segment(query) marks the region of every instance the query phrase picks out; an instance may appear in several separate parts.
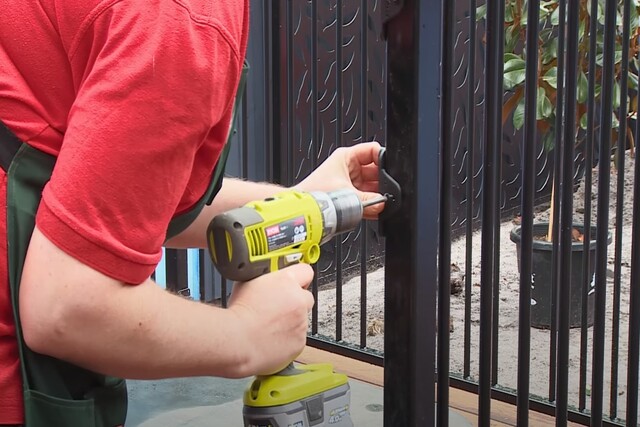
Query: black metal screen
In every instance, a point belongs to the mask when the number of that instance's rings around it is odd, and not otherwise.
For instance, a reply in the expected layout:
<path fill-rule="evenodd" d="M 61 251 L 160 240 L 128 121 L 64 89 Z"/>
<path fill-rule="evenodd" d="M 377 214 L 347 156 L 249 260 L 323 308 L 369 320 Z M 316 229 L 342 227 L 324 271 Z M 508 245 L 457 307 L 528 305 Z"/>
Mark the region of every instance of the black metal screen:
<path fill-rule="evenodd" d="M 278 1 L 274 8 L 274 56 L 278 91 L 274 95 L 275 147 L 277 165 L 275 179 L 286 185 L 292 185 L 303 179 L 336 148 L 364 141 L 377 140 L 384 144 L 386 127 L 385 100 L 385 54 L 377 3 L 366 1 L 333 2 L 329 1 Z M 375 224 L 369 224 L 361 230 L 325 246 L 317 270 L 320 283 L 339 282 L 360 272 L 361 261 L 379 265 L 382 248 Z M 367 254 L 362 253 L 366 246 Z"/>

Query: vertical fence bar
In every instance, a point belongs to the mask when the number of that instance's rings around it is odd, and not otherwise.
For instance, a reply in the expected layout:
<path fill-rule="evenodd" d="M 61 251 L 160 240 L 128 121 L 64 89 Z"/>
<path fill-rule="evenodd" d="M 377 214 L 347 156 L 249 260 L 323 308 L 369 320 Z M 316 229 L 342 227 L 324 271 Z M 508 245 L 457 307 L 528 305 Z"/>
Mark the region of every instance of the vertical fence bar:
<path fill-rule="evenodd" d="M 223 277 L 222 276 L 220 280 L 221 284 L 221 303 L 222 307 L 227 308 L 228 306 L 228 297 L 229 293 L 228 284 L 228 280 Z"/>
<path fill-rule="evenodd" d="M 318 72 L 318 19 L 317 6 L 318 2 L 314 0 L 311 3 L 311 62 L 310 66 L 311 72 L 310 82 L 311 90 L 311 138 L 313 146 L 313 150 L 311 162 L 313 171 L 317 166 L 317 161 L 319 157 L 320 149 L 320 145 L 318 127 L 318 90 L 317 86 Z M 314 275 L 311 286 L 312 293 L 316 302 L 312 308 L 311 335 L 318 335 L 318 307 L 319 303 L 318 298 L 318 264 L 313 264 Z"/>
<path fill-rule="evenodd" d="M 576 110 L 578 66 L 579 0 L 568 0 L 568 19 L 566 61 L 565 120 L 565 124 L 561 146 L 563 153 L 563 178 L 561 182 L 560 243 L 560 276 L 558 298 L 558 336 L 557 359 L 556 426 L 566 426 L 568 419 L 568 380 L 570 337 L 571 273 L 573 214 L 573 181 Z"/>
<path fill-rule="evenodd" d="M 617 416 L 618 388 L 618 365 L 619 349 L 621 289 L 622 259 L 623 216 L 625 173 L 625 149 L 627 134 L 627 105 L 628 83 L 629 52 L 630 14 L 631 0 L 624 0 L 623 9 L 623 25 L 620 93 L 619 122 L 619 130 L 616 154 L 617 163 L 616 218 L 614 265 L 613 310 L 611 345 L 611 365 L 610 406 L 609 417 L 614 420 Z"/>
<path fill-rule="evenodd" d="M 634 195 L 632 221 L 631 263 L 629 315 L 628 348 L 627 377 L 627 393 L 626 426 L 638 426 L 638 391 L 640 356 L 640 314 L 640 274 L 640 163 L 636 154 L 634 169 L 634 182 L 633 189 Z M 636 135 L 640 135 L 640 117 L 636 117 Z"/>
<path fill-rule="evenodd" d="M 499 345 L 499 336 L 500 332 L 499 323 L 500 301 L 500 234 L 501 222 L 500 224 L 501 213 L 502 193 L 501 189 L 502 171 L 502 137 L 495 142 L 495 150 L 494 167 L 495 165 L 494 191 L 496 195 L 496 202 L 494 206 L 494 215 L 493 226 L 494 240 L 493 253 L 493 301 L 492 310 L 493 316 L 492 323 L 493 327 L 492 332 L 491 361 L 492 359 L 491 380 L 491 385 L 494 386 L 498 384 Z M 501 58 L 504 53 L 500 53 Z"/>
<path fill-rule="evenodd" d="M 557 340 L 557 300 L 559 284 L 559 227 L 560 217 L 559 213 L 560 195 L 559 191 L 552 191 L 552 197 L 554 208 L 550 219 L 555 225 L 552 231 L 552 262 L 551 301 L 551 312 L 549 366 L 549 400 L 553 402 L 556 398 Z M 555 133 L 554 154 L 554 167 L 553 190 L 562 180 L 563 171 L 562 164 L 562 151 L 559 144 L 562 139 L 564 107 L 565 57 L 565 31 L 558 31 L 557 86 Z M 564 27 L 566 20 L 566 0 L 558 0 L 560 29 Z"/>
<path fill-rule="evenodd" d="M 368 46 L 367 41 L 368 35 L 369 9 L 367 0 L 361 0 L 360 6 L 362 13 L 360 24 L 361 38 L 360 52 L 361 58 L 361 86 L 360 109 L 361 131 L 361 140 L 364 141 L 368 140 L 367 114 L 366 116 L 368 102 L 367 98 L 368 64 Z M 361 252 L 360 263 L 360 291 L 361 295 L 360 304 L 360 347 L 365 348 L 367 344 L 367 266 L 368 255 L 367 221 L 362 221 L 360 225 Z"/>
<path fill-rule="evenodd" d="M 439 86 L 442 24 L 441 2 L 436 0 L 406 0 L 402 10 L 387 23 L 388 44 L 387 49 L 388 67 L 387 94 L 387 170 L 398 182 L 402 189 L 402 203 L 398 212 L 392 217 L 385 220 L 385 313 L 384 426 L 430 426 L 434 424 L 435 383 L 435 303 L 437 295 L 437 249 L 438 220 L 439 164 L 440 90 Z"/>
<path fill-rule="evenodd" d="M 496 193 L 500 156 L 498 142 L 502 136 L 501 110 L 503 102 L 503 54 L 503 44 L 504 2 L 487 2 L 487 27 L 486 34 L 487 44 L 485 80 L 486 100 L 484 149 L 483 154 L 483 185 L 481 255 L 482 259 L 480 301 L 479 366 L 479 409 L 478 420 L 479 426 L 490 426 L 491 413 L 492 358 L 493 329 L 493 295 L 495 275 L 495 265 L 494 246 L 499 243 L 495 241 L 496 212 L 495 207 L 499 198 Z"/>
<path fill-rule="evenodd" d="M 589 37 L 588 72 L 587 117 L 587 126 L 585 138 L 585 167 L 584 186 L 585 190 L 584 197 L 584 222 L 582 272 L 582 300 L 580 349 L 579 386 L 579 397 L 578 410 L 583 411 L 586 407 L 586 394 L 588 346 L 588 297 L 592 280 L 591 273 L 591 258 L 589 249 L 591 244 L 592 180 L 593 156 L 595 117 L 595 90 L 596 78 L 595 74 L 596 62 L 598 11 L 598 2 L 592 1 L 590 8 Z"/>
<path fill-rule="evenodd" d="M 285 167 L 283 170 L 285 178 L 285 185 L 289 185 L 293 184 L 295 174 L 293 173 L 294 167 L 294 155 L 293 144 L 295 131 L 294 128 L 295 93 L 294 82 L 295 75 L 294 70 L 294 43 L 295 37 L 294 10 L 294 2 L 284 1 L 285 8 L 286 24 L 283 31 L 285 36 L 286 44 L 285 56 L 286 66 L 286 117 L 285 121 L 286 125 L 286 141 L 282 147 L 286 152 L 280 154 L 285 158 Z"/>
<path fill-rule="evenodd" d="M 199 266 L 199 293 L 201 302 L 208 302 L 209 293 L 212 283 L 211 271 L 210 266 L 211 262 L 209 256 L 208 250 L 198 250 Z"/>
<path fill-rule="evenodd" d="M 240 131 L 241 163 L 241 177 L 245 179 L 249 179 L 250 168 L 249 167 L 249 154 L 250 150 L 248 134 L 248 97 L 245 93 L 241 101 L 241 116 L 238 121 L 240 127 L 241 127 Z"/>
<path fill-rule="evenodd" d="M 187 268 L 187 252 L 183 249 L 168 249 L 165 251 L 166 263 L 166 289 L 172 292 L 177 293 L 184 292 L 184 288 L 188 289 Z"/>
<path fill-rule="evenodd" d="M 536 156 L 537 134 L 536 130 L 537 120 L 537 86 L 538 60 L 539 14 L 540 4 L 539 0 L 530 0 L 527 7 L 528 19 L 526 38 L 525 103 L 525 119 L 521 166 L 522 173 L 521 226 L 519 310 L 517 395 L 517 425 L 521 427 L 527 427 L 529 423 L 529 409 L 531 334 L 531 292 L 533 268 L 532 263 L 533 229 L 533 214 L 535 193 Z"/>
<path fill-rule="evenodd" d="M 360 347 L 364 349 L 367 345 L 367 268 L 367 257 L 368 253 L 367 242 L 367 230 L 366 221 L 363 221 L 360 226 L 361 249 L 360 270 Z"/>
<path fill-rule="evenodd" d="M 501 216 L 502 196 L 501 186 L 502 178 L 502 129 L 501 127 L 498 137 L 495 141 L 494 156 L 494 176 L 493 183 L 495 195 L 493 230 L 494 235 L 493 258 L 493 304 L 492 309 L 493 315 L 492 326 L 492 345 L 491 349 L 492 355 L 491 385 L 497 385 L 498 381 L 499 345 L 499 335 L 500 331 L 499 324 L 500 291 L 500 239 L 501 225 L 500 220 Z M 501 26 L 501 30 L 498 34 L 500 39 L 498 54 L 501 59 L 499 63 L 503 64 L 504 46 L 504 32 Z M 499 75 L 500 88 L 502 88 L 503 74 L 500 68 Z M 503 10 L 505 2 L 500 1 L 501 6 Z M 502 105 L 502 95 L 500 95 L 500 105 Z M 500 89 L 501 94 L 504 92 Z"/>
<path fill-rule="evenodd" d="M 454 106 L 453 97 L 455 86 L 452 80 L 454 74 L 456 26 L 455 15 L 455 2 L 449 1 L 443 3 L 443 42 L 441 83 L 442 87 L 442 108 L 440 182 L 439 251 L 438 283 L 439 282 L 437 307 L 438 311 L 437 353 L 437 420 L 439 426 L 449 426 L 449 412 L 448 408 L 449 400 L 450 326 L 451 262 L 451 225 L 452 147 L 455 143 L 453 135 L 454 123 Z"/>
<path fill-rule="evenodd" d="M 501 224 L 500 220 L 501 216 L 502 196 L 501 186 L 502 178 L 502 138 L 500 137 L 495 142 L 495 168 L 494 189 L 496 196 L 496 202 L 494 206 L 494 213 L 493 230 L 494 234 L 493 275 L 493 305 L 492 310 L 493 314 L 492 347 L 492 358 L 491 385 L 493 386 L 498 384 L 499 345 L 499 335 L 500 331 L 499 324 L 500 298 L 500 243 Z M 504 52 L 504 42 L 500 42 L 499 54 L 502 59 Z M 504 37 L 504 31 L 500 31 L 500 36 L 502 40 Z M 502 71 L 499 76 L 502 77 Z"/>
<path fill-rule="evenodd" d="M 263 80 L 267 99 L 265 115 L 267 131 L 267 143 L 265 160 L 266 174 L 269 181 L 276 183 L 281 182 L 281 159 L 279 151 L 280 146 L 278 142 L 282 140 L 281 122 L 282 114 L 282 105 L 281 90 L 283 85 L 282 76 L 280 29 L 281 17 L 279 1 L 272 1 L 265 6 L 264 22 L 266 42 L 266 56 L 269 66 L 265 66 L 265 75 Z"/>
<path fill-rule="evenodd" d="M 602 105 L 600 126 L 600 157 L 599 161 L 596 248 L 595 306 L 594 311 L 592 381 L 591 404 L 591 426 L 601 426 L 603 414 L 603 391 L 605 336 L 607 279 L 607 254 L 609 209 L 610 161 L 612 118 L 612 108 L 615 50 L 615 31 L 617 8 L 617 2 L 613 0 L 605 0 L 605 18 L 602 84 Z"/>
<path fill-rule="evenodd" d="M 337 0 L 336 13 L 336 116 L 336 143 L 338 147 L 344 145 L 343 138 L 343 84 L 342 75 L 344 66 L 343 61 L 343 4 L 342 0 Z M 342 307 L 343 291 L 342 287 L 343 283 L 342 252 L 342 237 L 338 235 L 335 240 L 336 290 L 336 341 L 342 341 Z"/>
<path fill-rule="evenodd" d="M 476 35 L 476 0 L 470 0 L 469 13 L 469 36 L 468 55 L 469 59 L 467 103 L 468 107 L 467 139 L 466 144 L 466 179 L 465 186 L 466 208 L 466 225 L 465 229 L 466 237 L 465 260 L 465 303 L 463 375 L 467 379 L 470 375 L 471 343 L 471 303 L 473 256 L 473 235 L 474 163 L 475 127 L 475 87 Z"/>

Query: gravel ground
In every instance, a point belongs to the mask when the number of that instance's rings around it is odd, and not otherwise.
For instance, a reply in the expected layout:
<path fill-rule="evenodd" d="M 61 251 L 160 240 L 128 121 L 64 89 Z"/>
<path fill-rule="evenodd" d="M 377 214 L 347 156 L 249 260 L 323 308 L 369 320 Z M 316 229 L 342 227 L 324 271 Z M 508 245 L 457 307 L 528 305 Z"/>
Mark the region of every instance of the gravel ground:
<path fill-rule="evenodd" d="M 517 385 L 518 349 L 519 277 L 515 245 L 508 235 L 519 219 L 515 218 L 501 223 L 500 244 L 500 269 L 498 371 L 498 383 L 502 386 L 515 389 Z M 469 268 L 465 265 L 465 236 L 452 242 L 452 287 L 460 291 L 451 297 L 451 317 L 450 364 L 452 373 L 462 373 L 463 369 L 465 299 L 464 290 L 455 286 L 468 274 L 472 275 L 471 309 L 470 372 L 472 378 L 478 378 L 480 292 L 480 230 L 473 235 L 473 261 Z M 628 155 L 625 159 L 625 179 L 623 213 L 622 218 L 616 218 L 615 208 L 617 197 L 616 185 L 617 171 L 612 167 L 609 218 L 610 231 L 615 237 L 616 225 L 622 224 L 620 311 L 618 352 L 617 395 L 618 415 L 623 418 L 626 405 L 627 357 L 631 247 L 634 158 Z M 384 339 L 384 268 L 369 273 L 367 279 L 367 348 L 383 351 Z M 549 330 L 531 328 L 530 393 L 548 398 L 549 388 L 549 359 L 551 335 Z M 360 278 L 356 277 L 343 285 L 343 340 L 356 345 L 360 343 Z M 604 407 L 607 414 L 610 407 L 612 324 L 614 305 L 613 281 L 615 241 L 608 248 L 608 270 L 606 312 L 605 370 L 603 374 L 605 385 Z M 580 356 L 580 328 L 570 330 L 569 385 L 569 405 L 577 407 L 579 402 Z M 335 337 L 336 289 L 319 291 L 318 302 L 319 320 L 319 333 L 331 337 Z M 587 355 L 586 408 L 590 403 L 593 327 L 588 329 Z M 582 183 L 574 197 L 575 222 L 583 222 L 584 190 Z M 592 224 L 596 221 L 598 177 L 598 170 L 593 169 Z M 535 215 L 535 221 L 546 221 L 549 216 L 549 209 L 540 209 Z"/>

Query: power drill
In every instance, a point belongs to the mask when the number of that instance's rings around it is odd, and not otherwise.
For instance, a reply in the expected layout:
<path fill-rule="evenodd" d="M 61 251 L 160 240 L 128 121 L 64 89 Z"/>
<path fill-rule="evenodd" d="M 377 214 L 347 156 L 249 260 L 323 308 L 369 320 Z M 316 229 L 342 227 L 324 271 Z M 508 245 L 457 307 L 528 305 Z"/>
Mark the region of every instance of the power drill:
<path fill-rule="evenodd" d="M 362 219 L 364 207 L 388 200 L 385 195 L 362 204 L 355 191 L 347 189 L 330 192 L 304 192 L 288 190 L 260 201 L 255 201 L 217 216 L 210 223 L 207 232 L 208 247 L 213 263 L 225 278 L 235 281 L 247 281 L 298 262 L 313 264 L 320 259 L 320 246 L 339 234 L 351 231 L 356 228 Z M 295 367 L 292 361 L 285 369 L 273 375 L 255 377 L 244 393 L 243 419 L 245 427 L 309 427 L 314 426 L 353 427 L 350 412 L 350 389 L 346 375 L 335 373 L 330 364 L 314 364 Z"/>

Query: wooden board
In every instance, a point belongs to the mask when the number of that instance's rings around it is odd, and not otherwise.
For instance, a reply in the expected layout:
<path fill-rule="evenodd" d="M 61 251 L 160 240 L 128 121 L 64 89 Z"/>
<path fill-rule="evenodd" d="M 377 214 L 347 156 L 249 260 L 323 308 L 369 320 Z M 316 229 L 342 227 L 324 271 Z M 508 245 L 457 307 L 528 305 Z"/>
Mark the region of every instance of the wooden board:
<path fill-rule="evenodd" d="M 305 364 L 314 363 L 331 363 L 336 371 L 343 373 L 351 378 L 378 386 L 383 387 L 384 381 L 384 371 L 382 367 L 331 353 L 311 347 L 306 347 L 302 354 L 298 357 L 297 362 Z M 453 388 L 449 390 L 449 407 L 464 417 L 473 425 L 477 425 L 478 403 L 478 398 L 476 394 Z M 516 419 L 517 411 L 514 405 L 496 400 L 492 400 L 491 406 L 492 426 L 500 427 L 507 426 L 516 426 Z M 529 425 L 533 427 L 552 426 L 556 424 L 553 417 L 541 413 L 530 411 L 529 420 Z M 577 426 L 580 424 L 569 423 L 568 426 Z"/>

